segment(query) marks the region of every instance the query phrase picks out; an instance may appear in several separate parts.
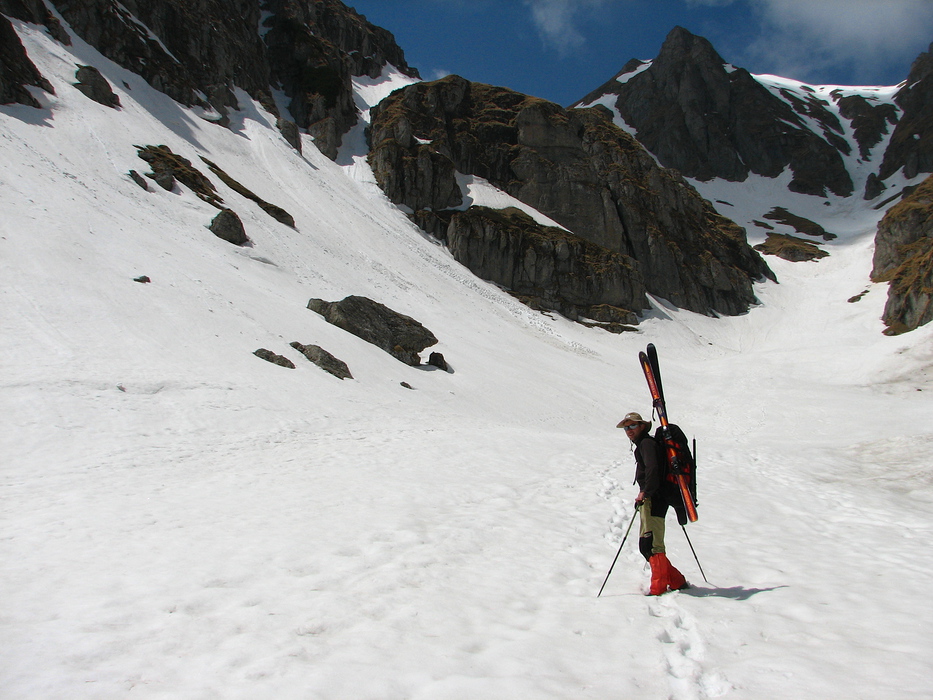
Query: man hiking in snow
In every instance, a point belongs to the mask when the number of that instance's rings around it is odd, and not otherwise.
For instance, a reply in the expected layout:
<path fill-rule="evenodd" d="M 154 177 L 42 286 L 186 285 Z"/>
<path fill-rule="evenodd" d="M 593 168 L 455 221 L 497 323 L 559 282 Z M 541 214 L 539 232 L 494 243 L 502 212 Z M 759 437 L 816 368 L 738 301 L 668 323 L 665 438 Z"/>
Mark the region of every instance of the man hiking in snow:
<path fill-rule="evenodd" d="M 668 561 L 664 544 L 665 519 L 673 494 L 666 477 L 665 459 L 660 446 L 650 433 L 651 423 L 643 420 L 640 414 L 633 412 L 627 414 L 617 426 L 623 429 L 635 447 L 636 470 L 635 479 L 640 489 L 635 501 L 640 517 L 639 549 L 651 566 L 651 582 L 648 595 L 660 595 L 670 590 L 679 590 L 690 587 L 683 575 Z"/>

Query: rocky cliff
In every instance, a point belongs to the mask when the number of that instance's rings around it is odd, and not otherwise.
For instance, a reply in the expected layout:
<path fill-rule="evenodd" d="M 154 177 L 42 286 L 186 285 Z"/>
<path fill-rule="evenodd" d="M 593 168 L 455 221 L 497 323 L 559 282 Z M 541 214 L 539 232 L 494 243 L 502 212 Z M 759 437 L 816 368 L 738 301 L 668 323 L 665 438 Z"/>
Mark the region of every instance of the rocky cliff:
<path fill-rule="evenodd" d="M 878 174 L 878 180 L 883 181 L 902 169 L 906 178 L 912 178 L 921 173 L 933 173 L 933 43 L 929 52 L 921 54 L 913 64 L 907 80 L 894 97 L 894 101 L 903 112 L 893 133 Z"/>
<path fill-rule="evenodd" d="M 876 282 L 890 282 L 888 298 L 882 318 L 888 327 L 886 334 L 896 334 L 911 330 L 933 320 L 933 177 L 928 177 L 917 189 L 888 211 L 878 227 L 871 279 Z"/>
<path fill-rule="evenodd" d="M 607 109 L 565 110 L 558 105 L 502 88 L 473 83 L 453 75 L 439 81 L 415 84 L 395 92 L 371 111 L 370 162 L 379 183 L 393 202 L 409 208 L 418 223 L 443 238 L 462 225 L 458 214 L 449 212 L 464 204 L 456 173 L 479 176 L 561 224 L 576 236 L 622 257 L 620 265 L 631 271 L 625 294 L 630 311 L 646 307 L 640 287 L 665 298 L 682 307 L 702 313 L 742 314 L 755 300 L 751 282 L 773 276 L 762 260 L 745 242 L 744 231 L 719 215 L 677 173 L 659 167 L 634 139 L 614 125 Z M 515 249 L 504 244 L 505 237 L 489 235 L 487 225 L 488 256 L 495 250 Z M 502 284 L 509 284 L 504 277 L 492 277 Z M 474 251 L 463 263 L 477 259 Z M 481 274 L 489 274 L 490 267 L 483 265 Z"/>
<path fill-rule="evenodd" d="M 238 108 L 234 87 L 242 89 L 276 115 L 279 111 L 272 97 L 272 89 L 281 89 L 288 100 L 288 110 L 298 126 L 314 136 L 317 146 L 328 156 L 334 159 L 342 136 L 358 119 L 350 80 L 353 75 L 377 76 L 388 62 L 406 74 L 416 76 L 389 32 L 374 25 L 338 0 L 161 0 L 154 2 L 135 0 L 50 0 L 72 30 L 108 58 L 145 78 L 152 86 L 185 105 L 199 105 L 216 113 L 219 123 L 224 123 L 228 110 Z M 0 0 L 0 13 L 53 28 L 59 24 L 39 0 Z M 57 39 L 69 39 L 59 25 Z"/>
<path fill-rule="evenodd" d="M 0 104 L 18 103 L 39 108 L 39 103 L 26 87 L 30 86 L 39 88 L 49 92 L 53 92 L 52 86 L 41 74 L 29 58 L 19 38 L 8 19 L 0 15 Z"/>

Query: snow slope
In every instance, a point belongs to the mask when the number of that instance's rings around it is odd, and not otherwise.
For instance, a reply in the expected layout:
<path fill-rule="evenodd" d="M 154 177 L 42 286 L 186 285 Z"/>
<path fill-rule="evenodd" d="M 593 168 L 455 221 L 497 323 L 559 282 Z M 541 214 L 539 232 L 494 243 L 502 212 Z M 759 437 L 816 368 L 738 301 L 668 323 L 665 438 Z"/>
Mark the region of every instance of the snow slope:
<path fill-rule="evenodd" d="M 825 208 L 821 222 L 840 236 L 820 263 L 770 261 L 781 282 L 757 287 L 762 304 L 743 317 L 711 319 L 671 308 L 661 299 L 636 333 L 617 336 L 531 311 L 497 288 L 476 279 L 385 200 L 351 151 L 332 164 L 307 141 L 301 157 L 283 141 L 269 116 L 243 94 L 229 131 L 197 117 L 80 42 L 63 48 L 34 27 L 16 24 L 31 56 L 57 93 L 36 93 L 44 109 L 0 105 L 0 428 L 0 698 L 312 698 L 316 699 L 629 698 L 927 698 L 933 695 L 933 614 L 927 602 L 932 565 L 933 327 L 892 339 L 881 334 L 885 288 L 867 283 L 875 212 L 847 200 Z M 627 410 L 651 411 L 635 354 L 649 341 L 659 346 L 672 416 L 699 440 L 701 519 L 689 532 L 710 582 L 704 582 L 673 519 L 668 536 L 670 557 L 697 586 L 691 591 L 645 599 L 646 572 L 634 542 L 627 543 L 602 597 L 595 597 L 633 513 L 632 458 L 616 423 Z M 165 144 L 200 167 L 200 154 L 297 220 L 293 231 L 212 177 L 223 199 L 242 217 L 253 246 L 236 249 L 206 230 L 216 211 L 184 188 L 143 191 L 125 173 L 146 168 L 133 145 Z M 310 297 L 336 298 L 363 294 L 418 319 L 436 334 L 452 373 L 413 368 L 329 325 L 305 307 Z M 76 63 L 98 66 L 121 97 L 119 111 L 96 105 L 71 86 Z M 355 379 L 341 381 L 313 366 L 287 344 L 317 343 L 348 363 Z M 298 368 L 279 368 L 252 355 L 259 346 L 288 355 Z M 752 211 L 752 189 L 720 193 Z M 777 198 L 776 182 L 755 185 Z"/>

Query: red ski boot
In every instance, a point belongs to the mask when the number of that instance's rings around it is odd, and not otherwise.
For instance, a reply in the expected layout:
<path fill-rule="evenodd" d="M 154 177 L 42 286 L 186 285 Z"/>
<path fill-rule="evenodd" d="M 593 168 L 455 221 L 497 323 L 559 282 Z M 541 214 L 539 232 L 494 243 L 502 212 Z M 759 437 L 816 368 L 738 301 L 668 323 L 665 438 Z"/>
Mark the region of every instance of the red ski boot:
<path fill-rule="evenodd" d="M 651 555 L 649 562 L 652 572 L 650 589 L 648 595 L 661 595 L 670 590 L 682 590 L 690 587 L 684 576 L 669 561 L 664 553 Z"/>

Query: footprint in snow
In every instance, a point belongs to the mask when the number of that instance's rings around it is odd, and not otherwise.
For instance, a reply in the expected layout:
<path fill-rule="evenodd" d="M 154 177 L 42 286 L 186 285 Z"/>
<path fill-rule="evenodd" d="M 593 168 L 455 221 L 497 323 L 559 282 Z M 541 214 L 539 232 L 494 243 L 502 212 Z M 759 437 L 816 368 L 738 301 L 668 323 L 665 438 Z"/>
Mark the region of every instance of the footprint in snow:
<path fill-rule="evenodd" d="M 662 620 L 662 628 L 657 637 L 662 644 L 667 668 L 672 700 L 698 700 L 702 698 L 721 697 L 733 688 L 718 670 L 704 670 L 705 645 L 697 627 L 696 619 L 679 605 L 676 594 L 669 594 L 665 596 L 649 599 L 649 614 Z"/>

